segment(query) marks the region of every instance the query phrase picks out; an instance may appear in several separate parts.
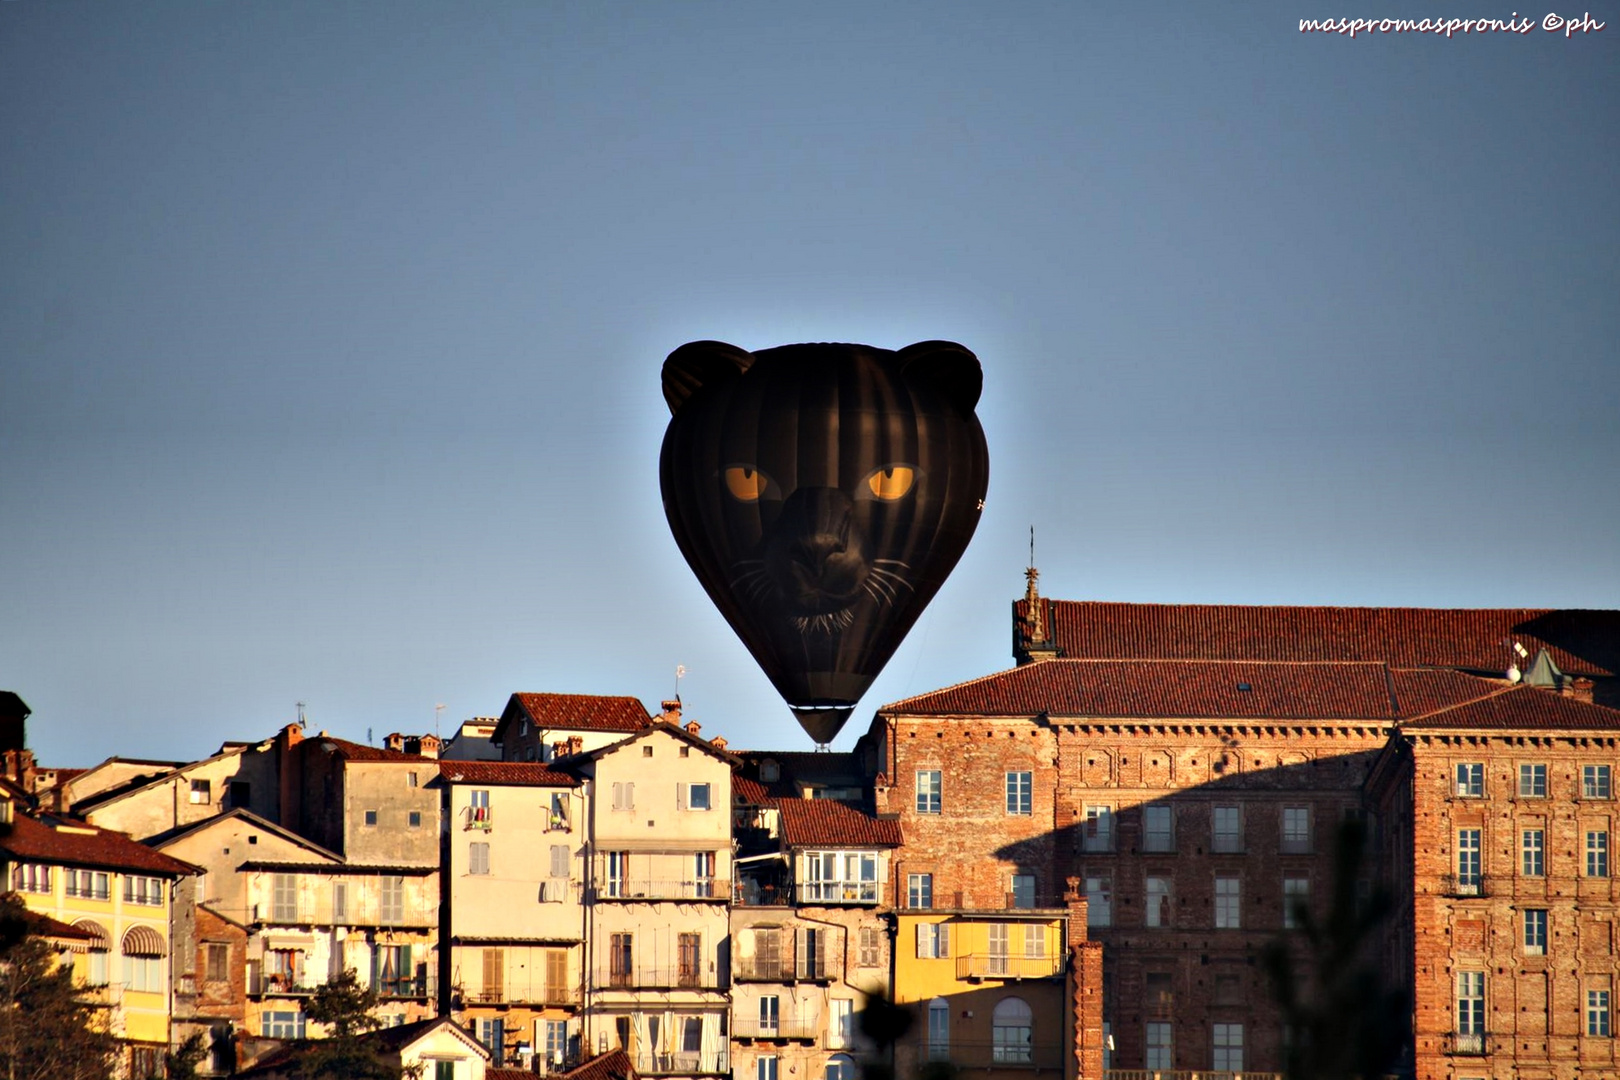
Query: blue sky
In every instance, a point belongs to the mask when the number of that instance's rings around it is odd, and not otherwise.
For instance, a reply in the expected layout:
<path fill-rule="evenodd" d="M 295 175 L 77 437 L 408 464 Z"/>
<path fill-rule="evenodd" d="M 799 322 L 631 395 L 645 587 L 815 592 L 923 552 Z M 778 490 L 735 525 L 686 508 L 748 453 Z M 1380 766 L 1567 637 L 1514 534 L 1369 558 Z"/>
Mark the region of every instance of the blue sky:
<path fill-rule="evenodd" d="M 0 562 L 0 682 L 33 705 L 30 740 L 48 763 L 85 766 L 110 754 L 188 758 L 286 724 L 304 700 L 311 725 L 356 738 L 498 712 L 513 690 L 632 694 L 655 706 L 684 664 L 687 713 L 740 747 L 809 744 L 684 565 L 663 522 L 655 466 L 667 414 L 657 380 L 664 354 L 697 337 L 757 348 L 804 340 L 960 340 L 982 358 L 992 486 L 978 537 L 838 742 L 847 746 L 878 704 L 1003 668 L 1032 524 L 1045 591 L 1068 599 L 1455 606 L 1620 606 L 1620 215 L 1620 26 L 1582 35 L 1301 35 L 1298 19 L 1358 14 L 1343 5 L 814 4 L 269 3 L 126 5 L 18 0 L 0 11 Z M 1508 17 L 1510 9 L 1398 1 L 1374 14 Z"/>

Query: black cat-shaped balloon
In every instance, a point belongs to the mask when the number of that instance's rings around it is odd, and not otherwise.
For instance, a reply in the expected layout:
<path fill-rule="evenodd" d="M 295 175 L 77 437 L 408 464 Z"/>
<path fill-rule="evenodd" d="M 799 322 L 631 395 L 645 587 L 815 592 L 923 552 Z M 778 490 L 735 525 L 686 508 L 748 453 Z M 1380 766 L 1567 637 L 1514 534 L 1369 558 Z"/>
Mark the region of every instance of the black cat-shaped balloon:
<path fill-rule="evenodd" d="M 983 376 L 976 355 L 954 342 L 931 341 L 892 351 L 854 344 L 799 344 L 751 353 L 724 343 L 702 340 L 671 352 L 663 367 L 663 390 L 672 414 L 661 452 L 660 479 L 666 515 L 681 551 L 708 593 L 812 738 L 821 745 L 830 742 L 962 555 L 979 520 L 988 481 L 988 451 L 975 411 Z"/>

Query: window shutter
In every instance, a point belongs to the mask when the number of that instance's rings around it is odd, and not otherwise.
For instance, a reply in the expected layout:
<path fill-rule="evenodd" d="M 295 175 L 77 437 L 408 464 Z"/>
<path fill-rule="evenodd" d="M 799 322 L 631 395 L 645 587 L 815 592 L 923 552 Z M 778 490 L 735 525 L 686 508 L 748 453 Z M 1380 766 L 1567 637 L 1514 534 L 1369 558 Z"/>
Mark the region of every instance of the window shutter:
<path fill-rule="evenodd" d="M 380 984 L 380 945 L 372 944 L 371 949 L 371 970 L 370 987 L 372 991 L 378 991 Z"/>
<path fill-rule="evenodd" d="M 415 972 L 411 957 L 412 946 L 407 944 L 400 947 L 400 970 L 395 977 L 402 982 L 411 984 L 411 992 L 414 992 Z"/>
<path fill-rule="evenodd" d="M 624 790 L 625 785 L 621 782 L 614 782 L 612 786 L 612 794 L 613 800 L 612 804 L 614 809 L 622 809 L 625 807 Z"/>
<path fill-rule="evenodd" d="M 634 782 L 626 782 L 624 786 L 625 788 L 625 805 L 627 809 L 634 809 Z"/>
<path fill-rule="evenodd" d="M 939 958 L 947 958 L 951 955 L 949 940 L 949 925 L 941 922 L 937 927 L 937 943 L 938 949 L 937 953 Z"/>
<path fill-rule="evenodd" d="M 689 785 L 685 783 L 677 783 L 677 809 L 685 811 L 688 807 L 688 789 Z"/>
<path fill-rule="evenodd" d="M 917 923 L 916 928 L 916 957 L 920 959 L 925 958 L 932 958 L 932 924 L 924 923 Z"/>
<path fill-rule="evenodd" d="M 567 845 L 551 845 L 551 857 L 550 876 L 557 878 L 567 878 L 569 874 L 569 849 Z"/>

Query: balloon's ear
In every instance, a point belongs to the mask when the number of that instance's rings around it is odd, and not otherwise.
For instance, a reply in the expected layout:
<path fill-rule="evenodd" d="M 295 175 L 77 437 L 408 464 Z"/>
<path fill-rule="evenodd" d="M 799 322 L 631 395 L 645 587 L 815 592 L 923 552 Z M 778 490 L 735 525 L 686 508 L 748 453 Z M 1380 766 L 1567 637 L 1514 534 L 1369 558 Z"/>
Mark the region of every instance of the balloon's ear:
<path fill-rule="evenodd" d="M 726 343 L 715 341 L 697 341 L 680 346 L 667 357 L 662 369 L 663 392 L 672 414 L 676 414 L 689 398 L 703 386 L 735 378 L 748 370 L 755 358 L 751 353 Z"/>
<path fill-rule="evenodd" d="M 947 341 L 927 341 L 908 346 L 898 351 L 900 369 L 908 380 L 932 384 L 965 415 L 972 414 L 982 391 L 982 368 L 975 354 L 960 344 Z"/>

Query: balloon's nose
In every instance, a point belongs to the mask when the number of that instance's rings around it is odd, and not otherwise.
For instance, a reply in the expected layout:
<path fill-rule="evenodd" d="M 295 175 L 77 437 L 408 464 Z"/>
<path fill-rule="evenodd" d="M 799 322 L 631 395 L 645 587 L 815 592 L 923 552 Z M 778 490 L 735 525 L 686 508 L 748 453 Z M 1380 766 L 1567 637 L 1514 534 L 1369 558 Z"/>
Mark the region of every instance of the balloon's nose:
<path fill-rule="evenodd" d="M 853 518 L 853 506 L 847 496 L 837 489 L 812 487 L 798 489 L 786 500 L 767 541 L 766 566 L 784 599 L 795 614 L 810 615 L 840 610 L 856 600 L 869 568 L 864 534 Z"/>

